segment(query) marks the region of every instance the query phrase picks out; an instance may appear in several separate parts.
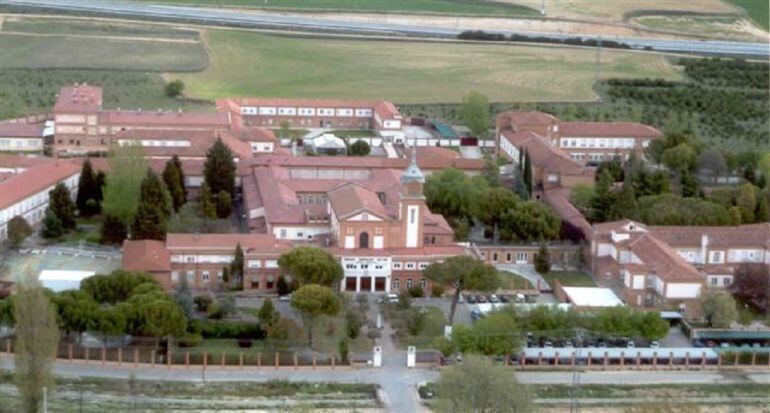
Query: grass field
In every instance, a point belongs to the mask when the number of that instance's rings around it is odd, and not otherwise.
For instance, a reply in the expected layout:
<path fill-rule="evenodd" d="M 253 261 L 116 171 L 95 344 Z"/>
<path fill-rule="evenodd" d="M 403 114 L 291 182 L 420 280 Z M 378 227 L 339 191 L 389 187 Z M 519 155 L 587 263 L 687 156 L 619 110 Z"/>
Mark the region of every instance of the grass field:
<path fill-rule="evenodd" d="M 212 52 L 212 62 L 205 71 L 180 75 L 192 97 L 211 99 L 227 96 L 302 97 L 327 98 L 382 98 L 401 103 L 426 102 L 457 102 L 472 89 L 485 94 L 494 101 L 590 101 L 597 98 L 591 86 L 597 75 L 596 51 L 592 49 L 535 47 L 506 45 L 344 40 L 278 37 L 242 31 L 210 30 L 204 35 Z M 601 77 L 658 77 L 678 80 L 681 76 L 662 55 L 607 50 L 602 54 Z"/>
<path fill-rule="evenodd" d="M 470 15 L 492 15 L 521 16 L 534 15 L 538 12 L 532 8 L 513 3 L 508 4 L 484 0 L 267 0 L 263 1 L 247 0 L 144 0 L 159 3 L 225 7 L 245 7 L 250 8 L 307 11 L 339 11 L 372 12 L 421 13 L 457 14 Z"/>
<path fill-rule="evenodd" d="M 752 20 L 766 31 L 770 30 L 770 3 L 765 0 L 726 0 L 731 3 L 745 10 Z"/>
<path fill-rule="evenodd" d="M 595 287 L 596 285 L 590 275 L 580 271 L 552 271 L 542 276 L 553 289 L 553 282 L 558 279 L 562 286 L 577 287 Z"/>
<path fill-rule="evenodd" d="M 659 14 L 665 14 L 680 11 L 700 13 L 733 13 L 737 10 L 729 4 L 721 0 L 697 0 L 675 1 L 647 0 L 614 0 L 610 1 L 592 0 L 546 0 L 546 7 L 547 17 L 556 18 L 556 17 L 611 22 L 619 22 L 624 20 L 628 15 L 632 15 L 641 11 L 655 11 Z M 498 0 L 502 2 L 522 5 L 539 9 L 543 0 Z M 766 0 L 741 0 L 748 2 L 756 1 L 761 2 Z"/>
<path fill-rule="evenodd" d="M 643 16 L 631 19 L 631 22 L 640 26 L 695 35 L 702 35 L 707 34 L 712 37 L 717 37 L 723 39 L 727 39 L 753 41 L 757 41 L 758 37 L 750 33 L 746 33 L 745 26 L 748 22 L 745 18 L 739 17 L 687 16 L 665 16 L 655 15 L 653 16 Z"/>

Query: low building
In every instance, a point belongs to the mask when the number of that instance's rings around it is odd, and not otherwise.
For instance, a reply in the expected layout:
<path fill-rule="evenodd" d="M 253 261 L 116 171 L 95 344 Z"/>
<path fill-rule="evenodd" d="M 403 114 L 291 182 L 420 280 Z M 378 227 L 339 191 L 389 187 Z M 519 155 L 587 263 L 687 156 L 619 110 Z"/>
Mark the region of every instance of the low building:
<path fill-rule="evenodd" d="M 81 167 L 71 162 L 49 160 L 8 177 L 0 182 L 0 240 L 5 240 L 7 236 L 7 223 L 16 216 L 21 216 L 33 227 L 37 226 L 43 219 L 49 200 L 49 193 L 59 182 L 64 183 L 71 193 L 74 201 L 77 191 Z"/>
<path fill-rule="evenodd" d="M 347 155 L 347 146 L 345 141 L 331 133 L 324 133 L 311 138 L 304 139 L 304 146 L 309 153 L 321 155 Z"/>
<path fill-rule="evenodd" d="M 0 122 L 0 152 L 25 153 L 39 153 L 43 151 L 44 147 L 44 124 L 37 124 L 18 122 Z"/>

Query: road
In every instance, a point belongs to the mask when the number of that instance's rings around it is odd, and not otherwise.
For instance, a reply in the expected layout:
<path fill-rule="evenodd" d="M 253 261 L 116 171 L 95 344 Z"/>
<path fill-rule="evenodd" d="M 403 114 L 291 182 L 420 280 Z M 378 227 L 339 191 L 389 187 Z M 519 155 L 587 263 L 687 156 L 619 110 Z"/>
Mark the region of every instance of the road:
<path fill-rule="evenodd" d="M 436 27 L 405 24 L 348 21 L 323 18 L 306 18 L 299 16 L 289 16 L 278 13 L 247 13 L 210 8 L 158 5 L 125 1 L 71 0 L 0 0 L 0 5 L 14 5 L 39 10 L 62 10 L 93 13 L 109 16 L 122 17 L 139 17 L 147 19 L 270 29 L 282 29 L 321 32 L 331 32 L 374 35 L 454 38 L 461 32 L 468 29 L 461 27 Z M 732 55 L 736 54 L 763 57 L 770 56 L 770 43 L 752 42 L 658 39 L 631 37 L 584 35 L 582 39 L 594 39 L 613 40 L 625 43 L 636 49 L 650 48 L 658 51 L 687 52 L 701 54 Z M 548 33 L 513 31 L 494 31 L 505 35 L 516 34 L 554 38 L 576 37 L 574 35 L 563 35 Z"/>

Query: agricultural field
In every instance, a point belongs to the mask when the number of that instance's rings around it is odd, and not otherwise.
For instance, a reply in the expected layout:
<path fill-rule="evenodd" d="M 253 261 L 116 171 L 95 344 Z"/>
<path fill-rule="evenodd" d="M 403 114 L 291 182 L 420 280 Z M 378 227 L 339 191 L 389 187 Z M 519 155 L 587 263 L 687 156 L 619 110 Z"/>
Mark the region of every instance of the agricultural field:
<path fill-rule="evenodd" d="M 546 0 L 546 16 L 552 18 L 563 18 L 601 21 L 611 23 L 618 23 L 624 21 L 628 16 L 644 12 L 654 11 L 658 14 L 673 14 L 679 12 L 702 13 L 713 14 L 736 13 L 740 11 L 733 6 L 723 0 L 698 0 L 676 1 L 644 0 L 619 0 L 607 1 L 585 0 Z M 499 0 L 499 2 L 522 5 L 539 10 L 543 0 Z M 748 2 L 760 2 L 764 0 L 742 0 Z"/>
<path fill-rule="evenodd" d="M 729 0 L 729 2 L 745 10 L 750 18 L 758 25 L 766 31 L 770 30 L 770 3 L 763 0 Z"/>
<path fill-rule="evenodd" d="M 425 42 L 365 41 L 330 39 L 278 37 L 250 32 L 226 30 L 208 30 L 204 35 L 212 54 L 211 65 L 203 72 L 174 75 L 184 81 L 189 95 L 196 98 L 211 99 L 227 96 L 382 98 L 401 103 L 430 102 L 458 102 L 468 91 L 475 90 L 485 94 L 493 101 L 593 101 L 597 96 L 591 87 L 597 75 L 596 50 L 580 48 L 540 47 L 500 44 L 465 44 Z M 682 77 L 663 55 L 611 50 L 602 53 L 600 75 L 604 78 L 660 77 L 673 80 Z"/>
<path fill-rule="evenodd" d="M 538 14 L 535 9 L 514 3 L 507 4 L 495 1 L 481 0 L 383 0 L 275 0 L 263 1 L 245 0 L 144 0 L 156 3 L 162 3 L 178 5 L 185 5 L 246 8 L 262 9 L 308 11 L 344 11 L 367 12 L 412 13 L 433 13 L 448 14 L 525 16 Z"/>
<path fill-rule="evenodd" d="M 732 16 L 676 16 L 651 15 L 631 18 L 629 22 L 639 26 L 671 32 L 693 35 L 708 35 L 715 38 L 735 40 L 756 41 L 766 34 L 755 28 L 744 18 Z"/>

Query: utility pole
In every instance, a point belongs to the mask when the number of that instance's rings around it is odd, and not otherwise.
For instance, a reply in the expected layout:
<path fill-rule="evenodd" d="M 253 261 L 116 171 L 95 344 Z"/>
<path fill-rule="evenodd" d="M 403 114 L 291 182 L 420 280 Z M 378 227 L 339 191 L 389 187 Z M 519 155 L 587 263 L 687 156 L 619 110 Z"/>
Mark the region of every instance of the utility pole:
<path fill-rule="evenodd" d="M 575 339 L 574 346 L 575 350 L 574 361 L 572 371 L 572 380 L 570 390 L 570 413 L 578 413 L 579 409 L 578 400 L 578 394 L 580 383 L 580 372 L 577 367 L 578 365 L 578 359 L 580 359 L 582 355 L 582 348 L 583 344 L 584 330 L 579 327 L 575 329 Z"/>

